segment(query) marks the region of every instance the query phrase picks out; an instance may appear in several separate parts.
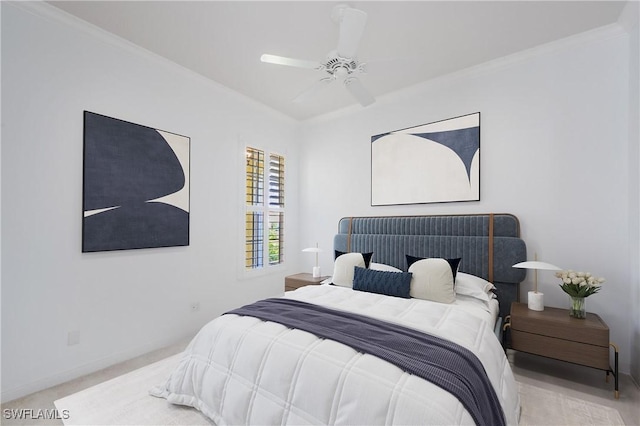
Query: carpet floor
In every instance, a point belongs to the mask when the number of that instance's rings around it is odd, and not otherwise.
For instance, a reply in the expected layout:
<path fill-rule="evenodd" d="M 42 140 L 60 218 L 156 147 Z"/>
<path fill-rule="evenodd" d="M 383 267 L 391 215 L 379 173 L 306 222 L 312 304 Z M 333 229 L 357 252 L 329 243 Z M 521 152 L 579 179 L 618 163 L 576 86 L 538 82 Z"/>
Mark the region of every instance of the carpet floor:
<path fill-rule="evenodd" d="M 549 390 L 526 384 L 519 383 L 519 390 L 521 401 L 521 415 L 520 426 L 549 425 L 606 425 L 615 426 L 624 425 L 623 420 L 616 409 L 568 396 Z"/>
<path fill-rule="evenodd" d="M 203 425 L 213 424 L 195 409 L 168 404 L 164 399 L 149 396 L 148 391 L 152 386 L 161 383 L 169 374 L 177 362 L 178 354 L 162 360 L 55 401 L 55 405 L 59 412 L 68 414 L 68 418 L 63 420 L 65 425 Z M 522 408 L 520 425 L 624 425 L 622 418 L 616 409 L 565 395 L 529 384 L 520 383 L 519 388 Z"/>

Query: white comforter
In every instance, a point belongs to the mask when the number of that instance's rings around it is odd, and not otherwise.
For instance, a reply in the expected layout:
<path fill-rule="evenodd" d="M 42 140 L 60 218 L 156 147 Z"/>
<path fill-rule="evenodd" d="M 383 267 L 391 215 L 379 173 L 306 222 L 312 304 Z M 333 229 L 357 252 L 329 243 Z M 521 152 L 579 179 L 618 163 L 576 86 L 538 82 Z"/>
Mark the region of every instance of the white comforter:
<path fill-rule="evenodd" d="M 370 355 L 361 354 L 346 346 L 299 330 L 292 330 L 278 324 L 235 315 L 224 315 L 208 323 L 190 343 L 176 369 L 164 384 L 152 389 L 151 394 L 166 398 L 169 402 L 195 407 L 219 425 L 232 424 L 368 424 L 474 424 L 470 415 L 454 396 L 429 382 L 406 373 L 389 363 Z M 286 293 L 285 297 L 380 318 L 451 340 L 469 349 L 479 357 L 501 402 L 508 425 L 516 425 L 519 413 L 518 388 L 505 355 L 482 309 L 463 303 L 449 305 L 415 299 L 403 299 L 356 291 L 340 287 L 323 285 L 305 287 Z"/>

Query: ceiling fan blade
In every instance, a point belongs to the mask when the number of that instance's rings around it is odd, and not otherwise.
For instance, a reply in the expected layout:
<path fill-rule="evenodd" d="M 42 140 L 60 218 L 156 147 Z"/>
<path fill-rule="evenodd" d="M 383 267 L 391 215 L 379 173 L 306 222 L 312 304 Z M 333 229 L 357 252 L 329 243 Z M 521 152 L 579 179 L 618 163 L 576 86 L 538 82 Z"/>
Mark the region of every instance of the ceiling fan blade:
<path fill-rule="evenodd" d="M 288 66 L 301 68 L 318 69 L 322 69 L 323 67 L 321 63 L 313 61 L 297 59 L 267 54 L 263 54 L 260 58 L 262 62 Z"/>
<path fill-rule="evenodd" d="M 354 77 L 350 77 L 352 78 L 345 79 L 344 83 L 346 88 L 359 103 L 363 106 L 367 106 L 375 102 L 375 98 L 369 93 L 360 80 Z"/>
<path fill-rule="evenodd" d="M 307 101 L 312 98 L 326 86 L 335 79 L 331 77 L 327 77 L 322 79 L 318 81 L 313 85 L 295 97 L 292 101 L 296 103 L 302 103 Z"/>
<path fill-rule="evenodd" d="M 342 17 L 340 23 L 340 31 L 337 50 L 338 55 L 343 58 L 353 58 L 355 55 L 367 21 L 367 14 L 364 12 L 357 9 L 349 8 L 345 8 L 342 12 Z"/>

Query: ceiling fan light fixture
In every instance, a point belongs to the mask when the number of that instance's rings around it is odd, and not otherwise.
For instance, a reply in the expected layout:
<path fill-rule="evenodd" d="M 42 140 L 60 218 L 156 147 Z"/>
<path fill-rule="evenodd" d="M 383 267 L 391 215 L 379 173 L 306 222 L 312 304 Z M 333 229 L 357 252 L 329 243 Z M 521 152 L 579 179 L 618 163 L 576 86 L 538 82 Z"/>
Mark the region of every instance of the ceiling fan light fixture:
<path fill-rule="evenodd" d="M 335 74 L 336 78 L 342 79 L 346 78 L 349 74 L 349 71 L 344 67 L 338 67 L 334 72 L 334 76 Z"/>

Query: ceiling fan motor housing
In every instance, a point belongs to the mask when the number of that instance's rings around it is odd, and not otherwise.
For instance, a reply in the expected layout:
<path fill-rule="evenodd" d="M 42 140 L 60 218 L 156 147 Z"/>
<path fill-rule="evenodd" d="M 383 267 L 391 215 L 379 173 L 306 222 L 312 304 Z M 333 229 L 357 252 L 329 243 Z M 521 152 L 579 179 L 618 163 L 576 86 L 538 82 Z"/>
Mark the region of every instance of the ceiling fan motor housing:
<path fill-rule="evenodd" d="M 348 59 L 337 57 L 328 60 L 325 66 L 327 73 L 335 77 L 340 78 L 344 78 L 358 70 L 358 65 L 356 61 L 352 59 Z"/>

